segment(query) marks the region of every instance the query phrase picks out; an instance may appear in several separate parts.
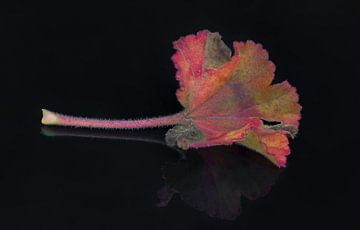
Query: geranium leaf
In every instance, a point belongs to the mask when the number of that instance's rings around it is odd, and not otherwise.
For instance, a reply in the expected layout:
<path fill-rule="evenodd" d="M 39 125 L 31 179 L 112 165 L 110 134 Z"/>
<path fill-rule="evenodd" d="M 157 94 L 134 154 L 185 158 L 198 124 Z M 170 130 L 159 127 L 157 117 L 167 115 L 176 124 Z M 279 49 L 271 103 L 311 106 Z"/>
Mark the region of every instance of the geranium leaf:
<path fill-rule="evenodd" d="M 123 120 L 93 119 L 64 115 L 43 109 L 42 124 L 81 127 L 113 129 L 134 129 L 174 125 L 176 126 L 168 131 L 165 138 L 169 145 L 177 146 L 183 149 L 204 147 L 218 145 L 229 145 L 233 143 L 239 143 L 262 154 L 278 166 L 285 166 L 287 156 L 290 152 L 288 136 L 294 137 L 298 130 L 301 107 L 298 102 L 298 96 L 295 89 L 287 81 L 271 85 L 274 76 L 275 66 L 269 59 L 267 51 L 263 49 L 261 45 L 251 41 L 233 43 L 234 55 L 231 57 L 231 51 L 221 39 L 220 33 L 213 33 L 207 30 L 203 30 L 194 35 L 185 36 L 174 42 L 174 48 L 177 50 L 172 59 L 177 69 L 176 76 L 180 86 L 176 93 L 178 100 L 185 109 L 177 114 L 147 119 Z"/>
<path fill-rule="evenodd" d="M 261 153 L 278 165 L 283 167 L 286 162 L 286 156 L 290 153 L 287 136 L 292 136 L 296 134 L 299 123 L 301 107 L 298 103 L 298 96 L 295 89 L 286 81 L 278 84 L 270 85 L 274 77 L 275 66 L 268 58 L 268 53 L 262 46 L 251 41 L 243 42 L 234 42 L 234 56 L 230 55 L 230 49 L 222 42 L 219 34 L 203 30 L 194 35 L 189 35 L 174 42 L 174 46 L 177 51 L 172 58 L 177 70 L 176 76 L 180 84 L 177 94 L 178 100 L 184 107 L 186 124 L 181 124 L 176 126 L 168 132 L 167 139 L 172 143 L 177 143 L 181 148 L 200 147 L 237 143 L 242 144 Z M 265 125 L 262 120 L 280 122 L 273 126 Z"/>

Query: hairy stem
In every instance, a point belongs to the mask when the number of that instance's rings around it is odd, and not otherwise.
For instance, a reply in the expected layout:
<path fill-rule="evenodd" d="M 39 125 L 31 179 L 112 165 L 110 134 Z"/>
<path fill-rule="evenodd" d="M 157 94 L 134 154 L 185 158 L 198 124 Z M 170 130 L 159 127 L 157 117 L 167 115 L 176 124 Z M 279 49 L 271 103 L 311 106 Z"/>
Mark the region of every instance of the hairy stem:
<path fill-rule="evenodd" d="M 41 122 L 45 125 L 54 125 L 63 126 L 82 127 L 94 128 L 115 129 L 136 129 L 153 127 L 157 127 L 174 125 L 182 123 L 183 121 L 184 112 L 182 112 L 172 115 L 154 118 L 133 120 L 114 120 L 98 119 L 94 119 L 79 117 L 65 115 L 57 113 L 44 109 L 42 109 L 43 116 Z"/>

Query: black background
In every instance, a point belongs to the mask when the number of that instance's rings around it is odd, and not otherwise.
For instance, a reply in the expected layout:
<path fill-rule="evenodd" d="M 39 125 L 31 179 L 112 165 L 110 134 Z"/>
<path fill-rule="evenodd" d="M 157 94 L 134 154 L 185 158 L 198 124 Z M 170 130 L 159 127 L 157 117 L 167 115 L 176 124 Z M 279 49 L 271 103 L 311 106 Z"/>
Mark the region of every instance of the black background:
<path fill-rule="evenodd" d="M 113 3 L 93 2 L 67 4 L 61 1 L 36 4 L 1 1 L 0 52 L 2 127 L 0 163 L 0 208 L 5 214 L 0 214 L 2 229 L 255 229 L 309 229 L 317 227 L 344 227 L 355 222 L 355 188 L 359 181 L 356 144 L 358 116 L 355 112 L 358 106 L 359 51 L 359 12 L 357 7 L 349 1 L 304 0 L 300 1 L 171 1 L 161 2 L 136 0 Z M 172 41 L 203 29 L 219 32 L 229 47 L 234 40 L 243 41 L 250 39 L 260 43 L 269 51 L 270 58 L 277 66 L 275 82 L 287 80 L 297 88 L 303 108 L 299 135 L 291 143 L 292 154 L 288 158 L 288 167 L 283 170 L 267 195 L 256 200 L 243 199 L 242 213 L 235 221 L 219 220 L 189 206 L 177 196 L 164 208 L 156 207 L 156 192 L 164 183 L 161 169 L 166 162 L 176 162 L 178 158 L 176 151 L 163 145 L 134 141 L 67 137 L 51 138 L 40 134 L 41 107 L 69 114 L 105 118 L 136 118 L 171 114 L 182 110 L 174 94 L 177 87 L 174 68 L 170 58 L 173 53 Z"/>

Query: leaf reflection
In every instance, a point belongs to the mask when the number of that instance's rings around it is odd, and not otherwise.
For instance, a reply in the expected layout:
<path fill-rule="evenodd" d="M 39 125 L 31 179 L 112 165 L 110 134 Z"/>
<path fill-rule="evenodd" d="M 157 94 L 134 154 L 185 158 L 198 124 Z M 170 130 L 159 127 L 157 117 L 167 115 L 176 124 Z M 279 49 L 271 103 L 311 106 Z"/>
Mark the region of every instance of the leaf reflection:
<path fill-rule="evenodd" d="M 274 166 L 261 156 L 250 150 L 238 145 L 230 146 L 218 146 L 184 151 L 177 148 L 172 148 L 180 154 L 181 158 L 177 163 L 168 163 L 164 166 L 162 171 L 165 184 L 157 193 L 159 200 L 157 206 L 162 207 L 166 207 L 176 193 L 182 200 L 192 207 L 207 214 L 212 217 L 228 220 L 232 220 L 239 216 L 242 210 L 241 205 L 242 197 L 252 200 L 256 199 L 267 194 L 281 171 L 282 170 Z M 119 132 L 76 129 L 71 129 L 56 127 L 42 127 L 42 133 L 47 136 L 68 136 L 98 138 L 132 140 L 165 144 L 162 133 L 153 132 L 149 133 L 145 132 Z"/>
<path fill-rule="evenodd" d="M 221 146 L 191 150 L 186 153 L 186 158 L 180 161 L 176 164 L 169 164 L 164 167 L 163 174 L 167 184 L 157 192 L 160 200 L 157 206 L 166 206 L 174 194 L 178 193 L 185 202 L 196 209 L 206 212 L 209 216 L 222 219 L 233 220 L 241 213 L 241 200 L 242 196 L 253 200 L 265 195 L 270 189 L 276 178 L 279 174 L 280 170 L 264 159 L 253 152 L 241 146 L 232 145 L 234 146 Z"/>

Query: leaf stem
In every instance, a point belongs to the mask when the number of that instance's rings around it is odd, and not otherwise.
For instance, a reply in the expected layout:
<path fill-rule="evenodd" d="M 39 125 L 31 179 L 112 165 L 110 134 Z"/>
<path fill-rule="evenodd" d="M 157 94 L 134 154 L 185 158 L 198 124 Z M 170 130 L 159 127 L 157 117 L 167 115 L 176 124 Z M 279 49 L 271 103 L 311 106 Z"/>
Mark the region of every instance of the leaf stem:
<path fill-rule="evenodd" d="M 76 127 L 100 128 L 107 129 L 135 129 L 155 127 L 167 126 L 179 124 L 184 122 L 183 117 L 185 112 L 182 112 L 172 115 L 160 117 L 143 119 L 131 120 L 117 120 L 95 119 L 87 118 L 71 116 L 61 114 L 57 113 L 44 109 L 42 109 L 43 116 L 42 117 L 41 123 L 45 125 L 71 126 Z"/>

